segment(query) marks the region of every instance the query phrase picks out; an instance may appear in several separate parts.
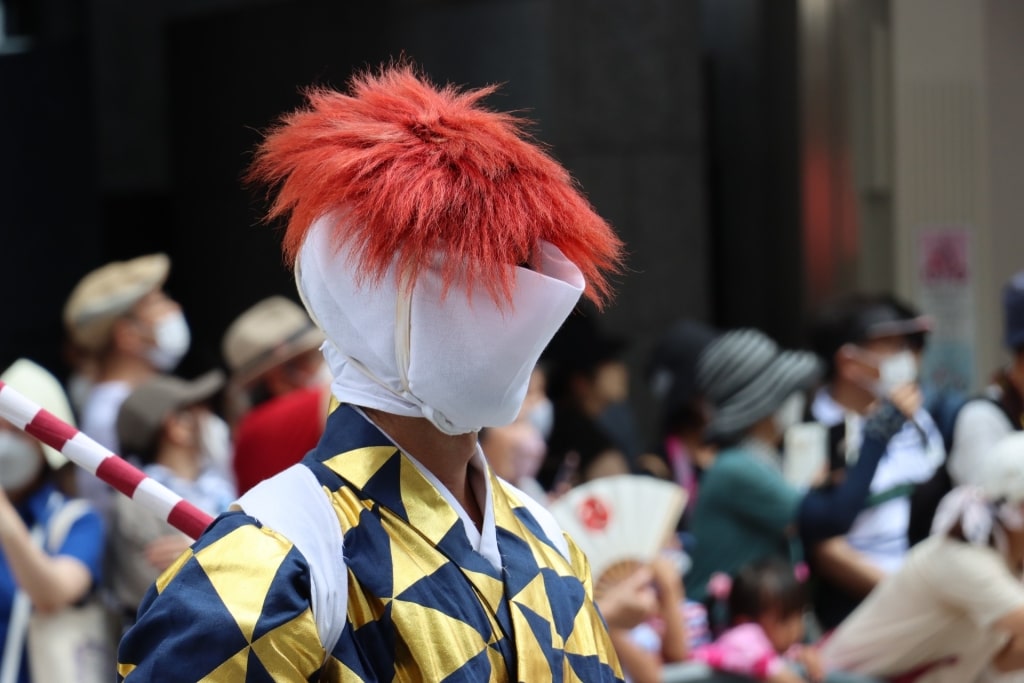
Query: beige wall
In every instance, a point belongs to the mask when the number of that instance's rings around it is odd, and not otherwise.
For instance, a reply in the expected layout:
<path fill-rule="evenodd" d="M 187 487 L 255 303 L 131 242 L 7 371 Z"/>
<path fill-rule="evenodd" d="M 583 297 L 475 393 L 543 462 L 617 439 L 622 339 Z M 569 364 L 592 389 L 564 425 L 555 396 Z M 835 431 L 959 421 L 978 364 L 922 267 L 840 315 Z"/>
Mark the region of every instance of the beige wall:
<path fill-rule="evenodd" d="M 920 235 L 925 231 L 944 227 L 968 231 L 970 238 L 970 296 L 965 305 L 941 311 L 936 339 L 959 334 L 955 326 L 968 325 L 975 356 L 973 383 L 976 387 L 1003 358 L 1001 351 L 1001 317 L 999 298 L 1001 285 L 1013 271 L 1024 267 L 1024 231 L 1021 227 L 1024 199 L 1024 4 L 1010 0 L 899 0 L 890 4 L 891 13 L 893 104 L 893 238 L 895 281 L 898 292 L 919 304 L 929 304 L 918 277 Z M 962 312 L 962 320 L 950 320 L 950 309 Z"/>
<path fill-rule="evenodd" d="M 986 49 L 988 85 L 987 90 L 990 170 L 989 179 L 991 230 L 990 266 L 992 283 L 996 288 L 992 295 L 999 296 L 999 287 L 1014 273 L 1024 268 L 1024 3 L 1016 0 L 990 0 L 985 5 Z M 988 330 L 985 341 L 994 355 L 1001 352 L 1002 329 L 998 324 Z M 997 323 L 1001 314 L 996 310 Z"/>

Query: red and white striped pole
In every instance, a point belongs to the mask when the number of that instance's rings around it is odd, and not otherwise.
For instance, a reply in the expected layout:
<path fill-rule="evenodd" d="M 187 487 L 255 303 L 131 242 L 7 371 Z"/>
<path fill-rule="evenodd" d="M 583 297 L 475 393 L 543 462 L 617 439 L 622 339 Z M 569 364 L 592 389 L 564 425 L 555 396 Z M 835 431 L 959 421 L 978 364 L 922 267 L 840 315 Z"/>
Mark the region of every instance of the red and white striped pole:
<path fill-rule="evenodd" d="M 212 523 L 213 518 L 72 426 L 61 420 L 0 380 L 0 417 L 61 453 L 70 460 L 138 503 L 193 539 L 197 538 Z"/>

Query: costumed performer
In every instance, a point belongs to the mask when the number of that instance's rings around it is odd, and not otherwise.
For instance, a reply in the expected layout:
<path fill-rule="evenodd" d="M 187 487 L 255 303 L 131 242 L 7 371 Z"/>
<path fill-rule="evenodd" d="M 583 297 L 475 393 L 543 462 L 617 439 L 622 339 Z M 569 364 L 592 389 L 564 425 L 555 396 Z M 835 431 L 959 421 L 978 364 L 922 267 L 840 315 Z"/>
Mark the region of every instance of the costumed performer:
<path fill-rule="evenodd" d="M 610 293 L 606 276 L 618 268 L 622 244 L 577 190 L 567 172 L 526 137 L 519 118 L 480 105 L 494 87 L 468 91 L 432 86 L 407 66 L 354 77 L 348 94 L 313 89 L 306 107 L 286 117 L 259 148 L 250 176 L 277 191 L 269 217 L 289 219 L 283 246 L 309 314 L 325 333 L 324 353 L 334 378 L 331 391 L 340 404 L 330 415 L 320 444 L 301 463 L 253 488 L 155 583 L 119 650 L 119 676 L 126 681 L 284 681 L 399 680 L 466 681 L 621 680 L 619 664 L 593 599 L 590 573 L 583 555 L 540 505 L 491 473 L 478 446 L 477 430 L 514 421 L 541 351 L 584 293 L 599 303 Z"/>

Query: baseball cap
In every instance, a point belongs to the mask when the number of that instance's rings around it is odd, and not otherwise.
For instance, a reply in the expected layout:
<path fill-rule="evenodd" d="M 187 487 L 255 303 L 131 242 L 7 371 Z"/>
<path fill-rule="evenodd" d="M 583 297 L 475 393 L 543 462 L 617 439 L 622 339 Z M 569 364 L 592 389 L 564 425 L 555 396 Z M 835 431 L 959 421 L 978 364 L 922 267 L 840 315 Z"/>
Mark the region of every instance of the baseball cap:
<path fill-rule="evenodd" d="M 1024 270 L 1012 277 L 1004 288 L 1003 296 L 1005 329 L 1005 339 L 1007 347 L 1013 351 L 1024 347 Z"/>
<path fill-rule="evenodd" d="M 203 402 L 209 399 L 223 387 L 225 379 L 221 371 L 213 370 L 191 381 L 171 376 L 159 376 L 144 383 L 135 389 L 122 404 L 116 422 L 118 437 L 122 451 L 126 454 L 143 456 L 152 452 L 167 417 L 174 412 Z"/>

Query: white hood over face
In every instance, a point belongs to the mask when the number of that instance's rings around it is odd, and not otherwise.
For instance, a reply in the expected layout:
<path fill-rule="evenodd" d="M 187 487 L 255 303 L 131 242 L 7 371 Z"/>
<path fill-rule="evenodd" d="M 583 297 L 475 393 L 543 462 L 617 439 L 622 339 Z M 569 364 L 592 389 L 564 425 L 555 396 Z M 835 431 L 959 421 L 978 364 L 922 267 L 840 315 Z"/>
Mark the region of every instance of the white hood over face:
<path fill-rule="evenodd" d="M 355 273 L 357 260 L 345 244 L 339 246 L 332 238 L 338 215 L 326 215 L 313 224 L 298 256 L 296 271 L 297 288 L 310 314 L 328 337 L 322 348 L 333 375 L 332 391 L 339 401 L 405 416 L 426 418 L 445 434 L 456 435 L 513 422 L 525 397 L 530 375 L 544 349 L 576 304 L 586 286 L 581 271 L 558 249 L 547 242 L 539 242 L 531 269 L 514 266 L 516 280 L 510 303 L 500 310 L 482 285 L 471 290 L 454 283 L 444 296 L 440 267 L 425 268 L 410 287 L 404 285 L 394 265 L 379 283 Z"/>

